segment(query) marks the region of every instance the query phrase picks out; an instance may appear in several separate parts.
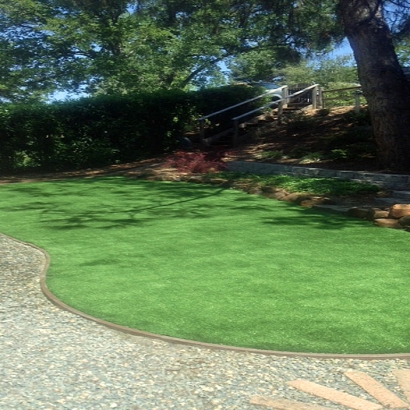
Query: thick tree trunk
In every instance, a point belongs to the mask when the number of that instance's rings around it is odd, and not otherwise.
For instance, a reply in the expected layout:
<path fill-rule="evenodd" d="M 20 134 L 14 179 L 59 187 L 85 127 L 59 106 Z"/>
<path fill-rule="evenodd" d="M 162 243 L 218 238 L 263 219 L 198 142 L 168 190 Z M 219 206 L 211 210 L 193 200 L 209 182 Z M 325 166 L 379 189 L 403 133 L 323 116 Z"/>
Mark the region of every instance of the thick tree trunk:
<path fill-rule="evenodd" d="M 381 0 L 339 0 L 339 10 L 345 29 L 345 33 L 353 50 L 358 69 L 359 80 L 362 86 L 362 90 L 367 101 L 375 136 L 379 160 L 382 166 L 393 171 L 402 172 L 410 171 L 410 84 L 406 79 L 396 56 L 389 29 L 383 18 Z"/>

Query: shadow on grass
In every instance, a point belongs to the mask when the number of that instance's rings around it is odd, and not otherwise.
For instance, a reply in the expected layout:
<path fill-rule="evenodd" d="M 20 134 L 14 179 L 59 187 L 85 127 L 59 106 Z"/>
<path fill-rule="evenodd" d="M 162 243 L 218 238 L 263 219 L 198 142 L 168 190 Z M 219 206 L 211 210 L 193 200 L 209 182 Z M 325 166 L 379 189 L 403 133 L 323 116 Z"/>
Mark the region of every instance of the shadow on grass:
<path fill-rule="evenodd" d="M 228 213 L 248 215 L 260 214 L 257 219 L 264 224 L 287 226 L 311 227 L 317 229 L 333 230 L 356 226 L 363 226 L 366 222 L 336 214 L 324 213 L 287 203 L 277 201 L 224 188 L 198 184 L 136 180 L 117 176 L 86 179 L 82 178 L 65 180 L 6 185 L 1 187 L 3 200 L 0 208 L 2 212 L 40 213 L 40 222 L 46 223 L 48 228 L 59 230 L 92 229 L 108 229 L 125 228 L 129 226 L 146 226 L 153 222 L 175 218 L 204 219 Z"/>

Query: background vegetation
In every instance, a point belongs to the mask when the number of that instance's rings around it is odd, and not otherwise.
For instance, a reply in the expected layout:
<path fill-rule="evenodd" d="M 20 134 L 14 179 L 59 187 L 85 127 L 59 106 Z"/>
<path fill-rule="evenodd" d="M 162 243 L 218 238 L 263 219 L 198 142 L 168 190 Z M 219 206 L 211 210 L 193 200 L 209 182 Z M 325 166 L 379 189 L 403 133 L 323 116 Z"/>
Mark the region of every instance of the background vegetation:
<path fill-rule="evenodd" d="M 158 155 L 176 148 L 184 132 L 195 127 L 197 117 L 237 103 L 253 97 L 262 91 L 258 88 L 243 86 L 229 86 L 193 92 L 175 90 L 119 95 L 104 95 L 77 100 L 50 104 L 41 103 L 33 104 L 4 104 L 0 106 L 0 170 L 8 172 L 29 168 L 52 170 L 77 169 L 130 161 L 151 155 Z M 242 111 L 234 111 L 229 113 L 230 118 Z M 248 106 L 239 109 L 246 110 L 252 107 Z"/>

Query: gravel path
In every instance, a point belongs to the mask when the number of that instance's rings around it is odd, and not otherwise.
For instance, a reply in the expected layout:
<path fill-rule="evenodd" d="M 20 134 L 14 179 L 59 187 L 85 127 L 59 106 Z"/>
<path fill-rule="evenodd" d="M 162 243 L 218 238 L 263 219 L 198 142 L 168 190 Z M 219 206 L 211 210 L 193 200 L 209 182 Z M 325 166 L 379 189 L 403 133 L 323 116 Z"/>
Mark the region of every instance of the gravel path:
<path fill-rule="evenodd" d="M 39 275 L 46 260 L 41 251 L 1 235 L 0 237 L 0 409 L 166 409 L 214 410 L 219 409 L 257 409 L 262 408 L 248 403 L 252 396 L 265 396 L 277 399 L 281 398 L 325 405 L 330 408 L 346 409 L 286 386 L 287 380 L 304 379 L 338 389 L 363 398 L 369 397 L 342 374 L 347 370 L 356 369 L 366 372 L 394 391 L 399 390 L 391 373 L 392 369 L 410 369 L 410 363 L 404 360 L 364 361 L 349 359 L 334 359 L 290 358 L 212 350 L 173 344 L 119 333 L 57 308 L 44 297 L 39 288 Z"/>

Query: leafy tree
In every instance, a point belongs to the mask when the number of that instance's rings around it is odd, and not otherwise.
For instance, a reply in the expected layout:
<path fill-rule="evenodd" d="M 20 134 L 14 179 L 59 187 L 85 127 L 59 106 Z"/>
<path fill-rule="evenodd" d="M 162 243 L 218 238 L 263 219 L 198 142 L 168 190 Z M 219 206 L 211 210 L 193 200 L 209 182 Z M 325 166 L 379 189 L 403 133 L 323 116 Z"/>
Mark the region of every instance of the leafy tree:
<path fill-rule="evenodd" d="M 410 171 L 410 84 L 406 80 L 394 47 L 394 36 L 406 38 L 410 31 L 410 2 L 406 0 L 325 0 L 318 2 L 311 0 L 303 1 L 288 1 L 293 7 L 293 32 L 309 30 L 312 40 L 325 44 L 327 39 L 337 39 L 337 27 L 341 27 L 353 50 L 358 71 L 358 75 L 371 117 L 379 159 L 383 167 L 397 171 Z M 272 4 L 264 0 L 260 0 L 261 6 L 273 13 L 276 2 Z M 308 36 L 299 36 L 307 47 L 311 44 Z M 309 24 L 303 23 L 303 19 L 309 20 Z"/>
<path fill-rule="evenodd" d="M 343 23 L 346 35 L 353 50 L 358 69 L 358 73 L 363 92 L 367 100 L 377 146 L 379 160 L 384 167 L 397 171 L 408 171 L 410 167 L 410 84 L 406 79 L 395 52 L 392 36 L 392 32 L 386 21 L 386 12 L 387 2 L 379 0 L 340 0 L 338 4 L 338 13 Z M 396 4 L 404 7 L 406 2 L 397 1 Z"/>
<path fill-rule="evenodd" d="M 317 8 L 307 10 L 286 1 L 276 2 L 266 7 L 257 0 L 245 2 L 237 0 L 118 0 L 16 0 L 12 3 L 7 0 L 0 0 L 0 40 L 4 45 L 1 52 L 3 68 L 0 72 L 4 98 L 15 99 L 38 88 L 43 94 L 53 89 L 85 90 L 90 93 L 124 93 L 136 90 L 149 90 L 203 86 L 211 78 L 222 80 L 220 63 L 240 56 L 253 55 L 256 50 L 262 50 L 275 56 L 276 60 L 294 60 L 300 51 L 328 44 L 330 37 L 324 19 L 315 23 L 307 23 Z"/>
<path fill-rule="evenodd" d="M 345 86 L 350 86 L 358 83 L 357 70 L 356 66 L 352 57 L 348 55 L 344 55 L 333 58 L 325 57 L 308 60 L 304 60 L 297 65 L 289 65 L 277 73 L 282 77 L 284 83 L 288 84 L 303 83 L 317 83 L 327 89 Z"/>

